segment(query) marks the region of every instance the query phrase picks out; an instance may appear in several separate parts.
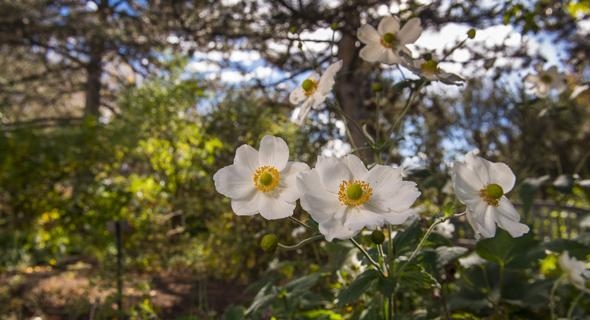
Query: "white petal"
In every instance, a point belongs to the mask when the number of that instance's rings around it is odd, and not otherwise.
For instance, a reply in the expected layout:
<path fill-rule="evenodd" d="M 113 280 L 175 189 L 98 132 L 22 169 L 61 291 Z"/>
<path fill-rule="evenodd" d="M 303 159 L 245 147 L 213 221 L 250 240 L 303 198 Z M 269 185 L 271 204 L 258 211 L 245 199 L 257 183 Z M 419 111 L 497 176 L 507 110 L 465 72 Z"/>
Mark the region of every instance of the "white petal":
<path fill-rule="evenodd" d="M 260 144 L 259 157 L 259 161 L 260 165 L 267 165 L 275 167 L 278 171 L 282 171 L 285 167 L 288 161 L 289 155 L 289 150 L 287 145 L 285 141 L 281 138 L 268 135 L 263 137 L 263 138 Z"/>
<path fill-rule="evenodd" d="M 381 61 L 386 64 L 398 64 L 403 62 L 403 61 L 399 55 L 395 53 L 395 51 L 391 49 L 385 49 L 384 53 L 384 57 Z"/>
<path fill-rule="evenodd" d="M 480 223 L 480 230 L 479 230 L 482 236 L 488 238 L 494 237 L 496 232 L 496 222 L 495 207 L 491 206 L 487 206 L 486 210 L 484 214 L 483 219 L 479 221 Z"/>
<path fill-rule="evenodd" d="M 303 209 L 308 212 L 315 221 L 319 223 L 322 223 L 332 218 L 335 212 L 342 207 L 337 198 L 337 194 L 330 193 L 323 188 L 319 175 L 316 169 L 301 173 L 297 179 L 297 186 L 301 195 L 300 202 Z"/>
<path fill-rule="evenodd" d="M 317 90 L 315 94 L 311 97 L 310 97 L 312 101 L 310 105 L 311 105 L 312 108 L 317 109 L 322 109 L 324 106 L 324 102 L 327 97 L 327 95 L 322 93 L 320 90 Z"/>
<path fill-rule="evenodd" d="M 452 177 L 453 183 L 453 188 L 456 194 L 460 201 L 464 203 L 474 199 L 479 198 L 479 192 L 485 185 L 481 181 L 477 174 L 463 162 L 455 162 L 452 169 L 453 171 Z"/>
<path fill-rule="evenodd" d="M 409 209 L 420 195 L 421 194 L 414 182 L 408 181 L 403 181 L 393 184 L 388 188 L 388 183 L 385 183 L 383 188 L 374 194 L 375 200 L 381 200 L 384 206 L 390 210 L 398 212 L 402 212 Z"/>
<path fill-rule="evenodd" d="M 307 97 L 305 94 L 305 91 L 300 87 L 298 87 L 291 92 L 289 96 L 289 100 L 291 104 L 297 105 L 304 101 Z"/>
<path fill-rule="evenodd" d="M 360 41 L 365 44 L 379 44 L 381 39 L 380 35 L 374 27 L 368 24 L 363 24 L 357 31 L 357 36 L 359 40 Z"/>
<path fill-rule="evenodd" d="M 422 32 L 422 28 L 421 23 L 419 18 L 412 18 L 405 24 L 399 33 L 398 37 L 401 44 L 403 45 L 413 43 L 417 40 Z"/>
<path fill-rule="evenodd" d="M 299 108 L 299 110 L 295 120 L 296 125 L 302 125 L 307 117 L 308 114 L 311 109 L 314 100 L 310 98 L 311 99 L 306 100 Z"/>
<path fill-rule="evenodd" d="M 342 158 L 342 160 L 346 165 L 352 174 L 353 179 L 363 179 L 366 174 L 367 174 L 368 170 L 362 161 L 358 156 L 351 154 L 349 154 Z"/>
<path fill-rule="evenodd" d="M 380 165 L 376 165 L 368 171 L 366 175 L 361 179 L 370 184 L 375 192 L 381 192 L 380 187 L 381 189 L 382 185 L 388 184 L 391 186 L 392 184 L 401 180 L 401 171 L 388 166 Z"/>
<path fill-rule="evenodd" d="M 285 202 L 282 199 L 269 196 L 263 194 L 258 202 L 260 214 L 265 218 L 269 220 L 280 219 L 288 217 L 292 215 L 295 208 L 295 204 Z"/>
<path fill-rule="evenodd" d="M 351 179 L 351 174 L 347 167 L 341 160 L 336 158 L 318 157 L 316 168 L 318 171 L 322 184 L 325 188 L 328 191 L 335 194 L 338 192 L 340 184 L 344 181 L 347 181 Z"/>
<path fill-rule="evenodd" d="M 258 151 L 252 147 L 248 145 L 241 145 L 236 151 L 234 159 L 234 164 L 246 168 L 249 170 L 248 174 L 250 175 L 260 166 L 258 158 Z"/>
<path fill-rule="evenodd" d="M 348 228 L 355 231 L 359 231 L 366 227 L 372 228 L 373 227 L 382 226 L 384 223 L 384 218 L 382 215 L 372 212 L 369 210 L 358 208 L 351 208 L 345 218 L 344 225 Z"/>
<path fill-rule="evenodd" d="M 547 84 L 543 83 L 539 83 L 536 88 L 536 95 L 541 98 L 546 98 L 549 94 L 550 88 Z"/>
<path fill-rule="evenodd" d="M 519 237 L 529 232 L 529 227 L 525 224 L 515 221 L 508 219 L 502 215 L 500 215 L 496 218 L 498 223 L 499 227 L 505 230 L 513 237 Z"/>
<path fill-rule="evenodd" d="M 335 238 L 346 240 L 351 238 L 359 232 L 345 227 L 343 220 L 346 214 L 347 207 L 342 207 L 339 212 L 330 219 L 320 224 L 319 225 L 319 231 L 325 236 L 328 241 L 331 241 Z"/>
<path fill-rule="evenodd" d="M 250 198 L 237 200 L 231 200 L 231 206 L 234 213 L 241 216 L 248 215 L 253 215 L 259 213 L 259 199 L 261 195 L 260 193 L 256 192 Z"/>
<path fill-rule="evenodd" d="M 508 193 L 514 186 L 516 178 L 511 169 L 505 163 L 499 162 L 496 163 L 483 159 L 485 164 L 488 168 L 489 178 L 489 183 L 494 183 L 500 185 L 505 193 Z"/>
<path fill-rule="evenodd" d="M 231 165 L 220 169 L 215 173 L 213 177 L 216 189 L 220 193 L 232 199 L 242 199 L 250 197 L 255 190 L 251 176 L 247 175 L 235 165 Z"/>
<path fill-rule="evenodd" d="M 379 44 L 369 44 L 364 47 L 360 50 L 359 55 L 362 59 L 370 63 L 373 63 L 383 61 L 387 59 L 387 56 L 386 49 Z"/>
<path fill-rule="evenodd" d="M 297 186 L 297 176 L 301 173 L 309 170 L 309 166 L 307 164 L 300 162 L 288 162 L 284 170 L 280 172 L 281 178 L 280 193 L 279 197 L 285 201 L 290 202 L 294 202 L 300 198 L 300 194 L 299 190 Z"/>
<path fill-rule="evenodd" d="M 385 221 L 390 224 L 395 225 L 399 225 L 405 223 L 408 219 L 416 213 L 414 209 L 410 209 L 400 212 L 393 212 L 385 214 L 384 217 Z"/>
<path fill-rule="evenodd" d="M 394 34 L 398 32 L 400 27 L 400 23 L 398 18 L 397 17 L 389 16 L 385 16 L 380 22 L 378 26 L 378 31 L 380 35 L 384 35 L 386 33 L 392 33 Z"/>
<path fill-rule="evenodd" d="M 338 61 L 329 66 L 321 77 L 318 85 L 321 91 L 322 86 L 326 86 L 329 85 L 330 87 L 329 89 L 324 91 L 329 91 L 333 85 L 334 83 L 334 79 L 336 75 L 341 69 L 343 65 L 343 60 L 338 60 Z"/>
<path fill-rule="evenodd" d="M 518 212 L 508 199 L 504 196 L 500 199 L 497 209 L 500 215 L 504 216 L 505 218 L 516 222 L 520 221 L 520 216 Z"/>

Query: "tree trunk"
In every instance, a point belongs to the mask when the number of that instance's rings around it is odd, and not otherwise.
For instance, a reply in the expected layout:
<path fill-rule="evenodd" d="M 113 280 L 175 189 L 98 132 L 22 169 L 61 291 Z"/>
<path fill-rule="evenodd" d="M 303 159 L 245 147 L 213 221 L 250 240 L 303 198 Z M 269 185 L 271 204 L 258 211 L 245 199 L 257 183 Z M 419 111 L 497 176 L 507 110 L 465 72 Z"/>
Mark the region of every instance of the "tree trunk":
<path fill-rule="evenodd" d="M 338 45 L 338 57 L 343 60 L 343 66 L 338 75 L 335 85 L 335 91 L 338 102 L 344 112 L 350 119 L 355 121 L 361 127 L 370 118 L 370 113 L 365 105 L 365 101 L 370 97 L 370 88 L 368 78 L 368 70 L 363 70 L 363 64 L 358 55 L 358 50 L 355 44 L 357 40 L 352 30 L 345 30 L 341 39 Z M 351 143 L 355 148 L 361 148 L 356 154 L 367 163 L 373 162 L 373 157 L 372 152 L 368 147 L 367 141 L 362 131 L 348 120 L 349 124 Z M 348 20 L 355 30 L 359 23 L 359 19 L 358 14 L 351 14 Z"/>
<path fill-rule="evenodd" d="M 104 44 L 102 40 L 103 39 L 96 38 L 89 40 L 90 52 L 90 58 L 88 64 L 86 65 L 87 77 L 85 92 L 85 116 L 92 116 L 99 117 L 100 113 L 101 97 L 101 78 L 103 70 L 102 64 L 102 60 L 104 49 Z"/>

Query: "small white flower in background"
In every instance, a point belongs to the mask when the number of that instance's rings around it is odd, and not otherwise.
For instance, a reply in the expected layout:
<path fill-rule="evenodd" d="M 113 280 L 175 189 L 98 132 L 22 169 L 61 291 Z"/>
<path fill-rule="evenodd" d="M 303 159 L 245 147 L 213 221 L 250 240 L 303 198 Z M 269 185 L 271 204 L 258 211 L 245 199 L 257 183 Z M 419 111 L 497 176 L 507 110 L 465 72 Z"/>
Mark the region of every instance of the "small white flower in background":
<path fill-rule="evenodd" d="M 459 264 L 464 268 L 468 269 L 468 268 L 486 263 L 486 260 L 480 257 L 477 253 L 474 252 L 469 255 L 465 257 L 459 259 Z"/>
<path fill-rule="evenodd" d="M 346 258 L 343 263 L 341 267 L 337 272 L 338 282 L 345 284 L 350 284 L 350 282 L 357 278 L 357 276 L 364 272 L 366 268 L 359 259 L 358 256 L 360 253 L 359 249 L 353 248 L 348 253 Z"/>
<path fill-rule="evenodd" d="M 389 16 L 385 16 L 380 22 L 377 30 L 369 24 L 365 24 L 360 27 L 357 32 L 357 36 L 360 41 L 366 45 L 361 50 L 359 54 L 361 58 L 370 63 L 379 62 L 390 64 L 402 63 L 404 60 L 403 56 L 411 58 L 411 50 L 405 45 L 413 43 L 418 39 L 422 31 L 421 23 L 418 18 L 412 18 L 400 29 L 400 22 L 397 17 Z"/>
<path fill-rule="evenodd" d="M 435 60 L 432 59 L 428 60 L 421 58 L 410 61 L 412 63 L 404 63 L 403 65 L 410 70 L 416 74 L 431 81 L 439 81 L 447 84 L 456 85 L 461 84 L 465 81 L 461 77 L 453 73 L 446 72 L 439 67 L 439 63 Z"/>
<path fill-rule="evenodd" d="M 530 227 L 520 222 L 520 215 L 511 203 L 504 195 L 514 187 L 515 181 L 515 176 L 509 167 L 503 163 L 494 163 L 480 157 L 471 152 L 465 155 L 464 161 L 454 161 L 452 172 L 453 188 L 458 199 L 467 206 L 466 213 L 467 220 L 473 228 L 476 234 L 487 238 L 494 237 L 496 230 L 496 224 L 507 231 L 513 237 L 519 237 L 528 232 Z"/>
<path fill-rule="evenodd" d="M 543 70 L 541 62 L 535 65 L 537 73 L 528 75 L 524 78 L 525 84 L 530 91 L 538 97 L 543 98 L 547 98 L 552 90 L 559 94 L 566 89 L 566 76 L 562 73 L 558 72 L 557 67 L 553 66 L 548 69 Z"/>
<path fill-rule="evenodd" d="M 451 239 L 455 230 L 455 227 L 453 223 L 452 223 L 448 220 L 445 221 L 435 226 L 434 231 L 436 233 L 446 238 Z"/>
<path fill-rule="evenodd" d="M 570 257 L 568 252 L 566 251 L 561 254 L 558 260 L 558 264 L 565 274 L 572 285 L 581 290 L 585 292 L 590 293 L 590 289 L 588 286 L 590 283 L 590 270 L 586 269 L 586 264 L 582 261 L 578 261 L 575 257 Z"/>
<path fill-rule="evenodd" d="M 577 85 L 572 92 L 570 96 L 570 99 L 574 99 L 578 97 L 580 94 L 589 89 L 590 89 L 590 85 Z"/>
<path fill-rule="evenodd" d="M 324 101 L 332 89 L 335 83 L 335 74 L 341 69 L 343 62 L 340 60 L 329 66 L 321 77 L 316 73 L 314 71 L 309 77 L 302 82 L 301 86 L 292 91 L 289 97 L 290 103 L 297 105 L 301 104 L 298 114 L 295 121 L 297 124 L 301 125 L 304 121 L 311 108 L 318 109 L 323 106 Z"/>
<path fill-rule="evenodd" d="M 295 203 L 299 196 L 299 192 L 296 185 L 296 176 L 301 172 L 309 170 L 308 164 L 288 161 L 289 151 L 287 144 L 283 139 L 268 135 L 263 137 L 258 151 L 248 145 L 242 145 L 236 151 L 234 163 L 217 171 L 213 177 L 216 189 L 220 193 L 230 198 L 232 210 L 238 215 L 253 215 L 259 213 L 266 219 L 278 219 L 291 216 L 295 207 Z"/>
<path fill-rule="evenodd" d="M 368 170 L 360 159 L 354 155 L 348 155 L 342 158 L 333 158 L 319 157 L 315 168 L 298 176 L 297 182 L 301 195 L 301 205 L 319 225 L 319 231 L 331 242 L 334 238 L 343 239 L 349 239 L 366 227 L 371 228 L 381 226 L 387 223 L 396 225 L 404 223 L 410 216 L 414 214 L 414 210 L 410 208 L 420 194 L 414 182 L 402 181 L 401 169 L 380 165 L 376 165 Z"/>

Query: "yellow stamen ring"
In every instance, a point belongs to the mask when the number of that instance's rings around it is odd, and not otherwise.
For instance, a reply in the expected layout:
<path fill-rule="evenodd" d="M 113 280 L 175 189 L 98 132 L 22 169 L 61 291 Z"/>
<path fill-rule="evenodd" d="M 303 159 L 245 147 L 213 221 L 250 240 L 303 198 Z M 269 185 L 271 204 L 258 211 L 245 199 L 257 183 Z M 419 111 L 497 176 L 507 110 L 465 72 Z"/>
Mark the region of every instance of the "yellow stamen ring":
<path fill-rule="evenodd" d="M 339 201 L 344 205 L 351 207 L 355 207 L 363 204 L 371 198 L 372 194 L 372 190 L 371 186 L 367 183 L 363 181 L 357 180 L 351 180 L 347 181 L 342 181 L 339 187 L 338 196 Z"/>
<path fill-rule="evenodd" d="M 278 185 L 280 181 L 280 176 L 279 172 L 275 167 L 271 166 L 262 166 L 255 170 L 253 177 L 253 181 L 256 189 L 263 192 L 269 192 L 274 190 Z"/>
<path fill-rule="evenodd" d="M 480 190 L 479 194 L 482 199 L 490 205 L 497 207 L 499 206 L 499 201 L 504 194 L 504 192 L 502 188 L 497 184 L 488 184 L 486 187 Z"/>

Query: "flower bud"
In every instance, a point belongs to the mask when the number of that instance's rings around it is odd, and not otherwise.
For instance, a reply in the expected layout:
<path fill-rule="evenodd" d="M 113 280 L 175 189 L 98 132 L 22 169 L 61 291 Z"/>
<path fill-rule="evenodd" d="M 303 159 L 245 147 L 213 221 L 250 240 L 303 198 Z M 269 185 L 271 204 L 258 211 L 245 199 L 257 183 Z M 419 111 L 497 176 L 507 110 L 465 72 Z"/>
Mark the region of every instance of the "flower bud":
<path fill-rule="evenodd" d="M 476 35 L 476 30 L 472 28 L 467 31 L 467 35 L 469 39 L 474 39 Z"/>
<path fill-rule="evenodd" d="M 384 242 L 385 238 L 385 237 L 382 231 L 377 229 L 378 230 L 374 230 L 371 235 L 371 241 L 375 244 L 381 244 Z"/>
<path fill-rule="evenodd" d="M 297 33 L 297 29 L 298 30 L 296 26 L 292 26 L 289 28 L 289 32 L 292 33 Z"/>
<path fill-rule="evenodd" d="M 276 249 L 278 245 L 278 239 L 276 235 L 271 233 L 272 234 L 266 234 L 262 239 L 260 243 L 261 248 L 266 252 L 274 252 Z"/>
<path fill-rule="evenodd" d="M 338 23 L 335 22 L 331 24 L 330 27 L 333 31 L 337 30 L 338 28 Z"/>

